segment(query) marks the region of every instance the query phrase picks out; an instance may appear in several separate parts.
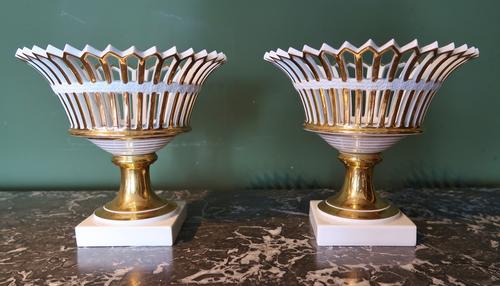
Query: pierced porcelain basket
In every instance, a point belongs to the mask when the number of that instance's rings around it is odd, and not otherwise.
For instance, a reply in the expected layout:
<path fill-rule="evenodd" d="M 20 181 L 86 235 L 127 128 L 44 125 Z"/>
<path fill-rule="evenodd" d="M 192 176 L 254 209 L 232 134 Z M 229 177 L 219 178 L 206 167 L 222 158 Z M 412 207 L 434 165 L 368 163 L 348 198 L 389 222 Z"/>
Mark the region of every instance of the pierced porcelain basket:
<path fill-rule="evenodd" d="M 202 51 L 196 53 L 191 49 L 179 53 L 175 47 L 163 52 L 154 47 L 142 52 L 134 47 L 122 51 L 110 46 L 101 51 L 87 45 L 82 51 L 68 45 L 62 50 L 49 45 L 45 50 L 38 47 L 18 49 L 15 56 L 28 63 L 45 77 L 64 108 L 71 126 L 69 132 L 73 135 L 87 138 L 101 148 L 113 155 L 113 162 L 121 168 L 122 175 L 120 190 L 116 198 L 95 212 L 97 216 L 107 219 L 120 220 L 132 220 L 149 218 L 169 213 L 176 208 L 175 203 L 161 200 L 151 189 L 149 178 L 149 165 L 157 159 L 155 152 L 162 148 L 176 135 L 190 130 L 189 123 L 194 104 L 202 85 L 212 71 L 225 62 L 226 58 L 223 53 Z"/>
<path fill-rule="evenodd" d="M 343 187 L 338 194 L 320 203 L 319 208 L 326 213 L 346 218 L 361 219 L 380 219 L 396 215 L 400 210 L 377 197 L 373 190 L 372 181 L 372 168 L 381 158 L 379 153 L 388 148 L 406 136 L 420 133 L 422 124 L 432 99 L 443 82 L 456 68 L 479 55 L 478 49 L 464 45 L 457 47 L 453 43 L 440 47 L 437 42 L 421 47 L 416 40 L 401 47 L 393 39 L 380 47 L 370 40 L 358 48 L 346 41 L 338 50 L 324 43 L 319 50 L 306 46 L 301 51 L 291 48 L 287 51 L 279 49 L 265 53 L 264 58 L 286 73 L 293 83 L 300 96 L 305 113 L 305 129 L 316 133 L 332 146 L 340 151 L 339 159 L 346 164 L 347 172 Z"/>

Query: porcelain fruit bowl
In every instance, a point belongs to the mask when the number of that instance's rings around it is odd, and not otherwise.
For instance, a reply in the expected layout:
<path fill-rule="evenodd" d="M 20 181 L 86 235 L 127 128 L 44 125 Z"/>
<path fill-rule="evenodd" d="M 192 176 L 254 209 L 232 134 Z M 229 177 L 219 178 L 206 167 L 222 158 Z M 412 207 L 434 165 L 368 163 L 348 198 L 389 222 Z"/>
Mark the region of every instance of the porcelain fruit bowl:
<path fill-rule="evenodd" d="M 304 129 L 316 133 L 340 152 L 339 159 L 346 165 L 347 171 L 342 189 L 336 195 L 319 203 L 318 208 L 325 213 L 339 217 L 351 219 L 383 219 L 397 215 L 400 210 L 377 196 L 372 185 L 373 166 L 381 160 L 380 153 L 407 136 L 421 133 L 422 124 L 431 102 L 440 86 L 456 68 L 479 55 L 478 49 L 464 45 L 457 47 L 453 44 L 440 47 L 436 42 L 425 46 L 420 46 L 416 40 L 400 47 L 393 39 L 380 47 L 371 40 L 359 47 L 346 42 L 337 49 L 324 43 L 319 50 L 306 46 L 301 51 L 291 48 L 286 51 L 280 49 L 265 53 L 264 59 L 270 62 L 287 74 L 299 94 L 305 113 Z"/>
<path fill-rule="evenodd" d="M 87 45 L 82 51 L 68 45 L 62 50 L 49 45 L 45 50 L 38 47 L 17 49 L 16 57 L 28 63 L 47 79 L 52 89 L 63 106 L 70 124 L 69 132 L 73 135 L 86 138 L 101 148 L 113 155 L 112 162 L 121 168 L 121 182 L 119 192 L 115 199 L 96 210 L 95 215 L 104 219 L 119 220 L 135 220 L 155 217 L 169 213 L 176 209 L 176 204 L 159 198 L 150 188 L 149 167 L 157 158 L 155 152 L 162 148 L 177 135 L 190 130 L 189 125 L 192 111 L 201 87 L 211 72 L 225 62 L 225 55 L 221 53 L 201 51 L 196 53 L 191 49 L 179 53 L 175 47 L 161 53 L 155 46 L 142 52 L 134 47 L 122 51 L 110 46 L 101 51 Z"/>

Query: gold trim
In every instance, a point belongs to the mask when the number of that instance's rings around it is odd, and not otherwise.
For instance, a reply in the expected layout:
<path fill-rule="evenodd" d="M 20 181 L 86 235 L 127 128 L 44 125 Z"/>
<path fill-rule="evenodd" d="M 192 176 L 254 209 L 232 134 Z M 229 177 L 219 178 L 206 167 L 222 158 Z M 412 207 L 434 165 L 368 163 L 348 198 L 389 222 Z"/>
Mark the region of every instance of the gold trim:
<path fill-rule="evenodd" d="M 328 214 L 328 215 L 332 215 L 344 218 L 365 220 L 378 219 L 382 219 L 392 217 L 399 213 L 399 209 L 392 205 L 388 205 L 387 208 L 383 208 L 379 210 L 375 211 L 365 212 L 367 211 L 346 210 L 334 207 L 333 207 L 326 201 L 321 201 L 318 205 L 318 209 Z M 379 202 L 383 201 L 376 195 L 378 203 Z"/>
<path fill-rule="evenodd" d="M 418 134 L 422 133 L 422 128 L 388 128 L 366 127 L 340 126 L 323 126 L 306 123 L 303 123 L 304 130 L 319 133 L 339 133 L 354 134 L 352 133 L 367 134 Z"/>
<path fill-rule="evenodd" d="M 115 139 L 121 140 L 135 139 L 146 138 L 169 137 L 174 136 L 180 133 L 191 131 L 190 127 L 167 128 L 150 130 L 94 130 L 72 129 L 68 130 L 71 135 L 75 136 L 88 138 L 93 139 Z"/>

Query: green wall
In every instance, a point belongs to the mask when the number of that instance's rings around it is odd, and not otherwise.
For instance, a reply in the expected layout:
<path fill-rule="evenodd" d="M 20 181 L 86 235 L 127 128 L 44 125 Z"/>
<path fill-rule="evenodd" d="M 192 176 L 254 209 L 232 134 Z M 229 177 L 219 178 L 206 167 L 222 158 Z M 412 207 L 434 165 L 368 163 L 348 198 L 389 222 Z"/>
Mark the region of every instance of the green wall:
<path fill-rule="evenodd" d="M 423 135 L 407 138 L 385 153 L 384 161 L 376 170 L 377 187 L 481 185 L 498 185 L 500 181 L 500 131 L 498 127 L 500 102 L 500 48 L 500 1 L 401 1 L 276 1 L 272 0 L 126 1 L 2 1 L 0 12 L 0 53 L 2 93 L 0 97 L 0 189 L 33 189 L 37 188 L 88 189 L 117 187 L 119 178 L 118 171 L 110 161 L 110 156 L 84 139 L 71 137 L 66 131 L 69 126 L 62 108 L 44 79 L 29 66 L 13 58 L 16 48 L 36 44 L 43 47 L 49 44 L 62 48 L 66 42 L 80 49 L 88 43 L 101 50 L 109 43 L 121 49 L 134 45 L 142 49 L 155 45 L 164 50 L 174 45 L 181 49 L 216 49 L 226 53 L 229 62 L 211 76 L 203 88 L 192 117 L 192 131 L 179 136 L 159 153 L 159 158 L 152 170 L 154 188 L 202 188 L 223 189 L 340 186 L 344 167 L 336 159 L 337 153 L 316 135 L 302 130 L 303 113 L 298 97 L 289 80 L 283 73 L 262 59 L 264 52 L 274 48 L 301 47 L 304 43 L 318 48 L 324 41 L 335 47 L 347 40 L 359 45 L 371 37 L 380 44 L 393 37 L 403 44 L 417 37 L 424 44 L 437 40 L 443 45 L 452 41 L 474 45 L 480 49 L 481 57 L 463 66 L 446 81 L 435 99 L 425 122 Z"/>

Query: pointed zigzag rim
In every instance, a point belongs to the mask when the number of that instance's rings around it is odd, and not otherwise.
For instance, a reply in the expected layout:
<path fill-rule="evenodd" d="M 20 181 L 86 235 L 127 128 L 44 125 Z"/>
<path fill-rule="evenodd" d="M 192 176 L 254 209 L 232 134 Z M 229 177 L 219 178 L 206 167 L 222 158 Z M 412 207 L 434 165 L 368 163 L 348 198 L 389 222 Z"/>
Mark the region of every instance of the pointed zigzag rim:
<path fill-rule="evenodd" d="M 370 39 L 358 47 L 357 47 L 346 40 L 337 50 L 324 42 L 318 50 L 307 45 L 304 45 L 302 50 L 298 50 L 292 47 L 290 47 L 287 51 L 280 49 L 268 51 L 264 55 L 264 59 L 268 61 L 276 60 L 275 56 L 287 57 L 289 60 L 291 55 L 302 57 L 306 54 L 310 54 L 318 56 L 323 52 L 327 52 L 333 54 L 340 54 L 347 51 L 358 54 L 369 48 L 379 53 L 391 48 L 395 51 L 401 54 L 411 50 L 417 51 L 420 53 L 426 53 L 435 49 L 439 53 L 444 53 L 451 52 L 452 56 L 458 53 L 464 53 L 464 56 L 479 57 L 479 50 L 473 46 L 470 47 L 466 44 L 456 47 L 453 42 L 440 47 L 437 41 L 436 41 L 424 46 L 420 46 L 417 39 L 414 40 L 402 46 L 400 46 L 393 38 L 379 47 L 372 39 Z"/>
<path fill-rule="evenodd" d="M 139 50 L 134 46 L 132 46 L 125 50 L 120 50 L 109 44 L 103 51 L 99 50 L 87 44 L 82 50 L 75 48 L 68 44 L 66 44 L 62 50 L 51 45 L 48 45 L 46 49 L 41 48 L 35 45 L 30 49 L 30 48 L 25 47 L 17 49 L 15 56 L 22 60 L 26 60 L 27 56 L 39 55 L 45 57 L 49 54 L 62 58 L 66 54 L 68 54 L 80 58 L 86 55 L 91 55 L 98 58 L 102 58 L 110 54 L 112 54 L 122 58 L 128 57 L 134 55 L 142 58 L 146 58 L 154 55 L 158 55 L 162 58 L 167 58 L 175 55 L 181 60 L 186 58 L 192 56 L 196 59 L 207 57 L 208 60 L 218 60 L 225 62 L 227 59 L 224 53 L 215 51 L 209 53 L 204 49 L 195 53 L 192 48 L 179 52 L 175 46 L 174 46 L 167 50 L 160 52 L 156 46 L 150 48 L 143 51 Z"/>

